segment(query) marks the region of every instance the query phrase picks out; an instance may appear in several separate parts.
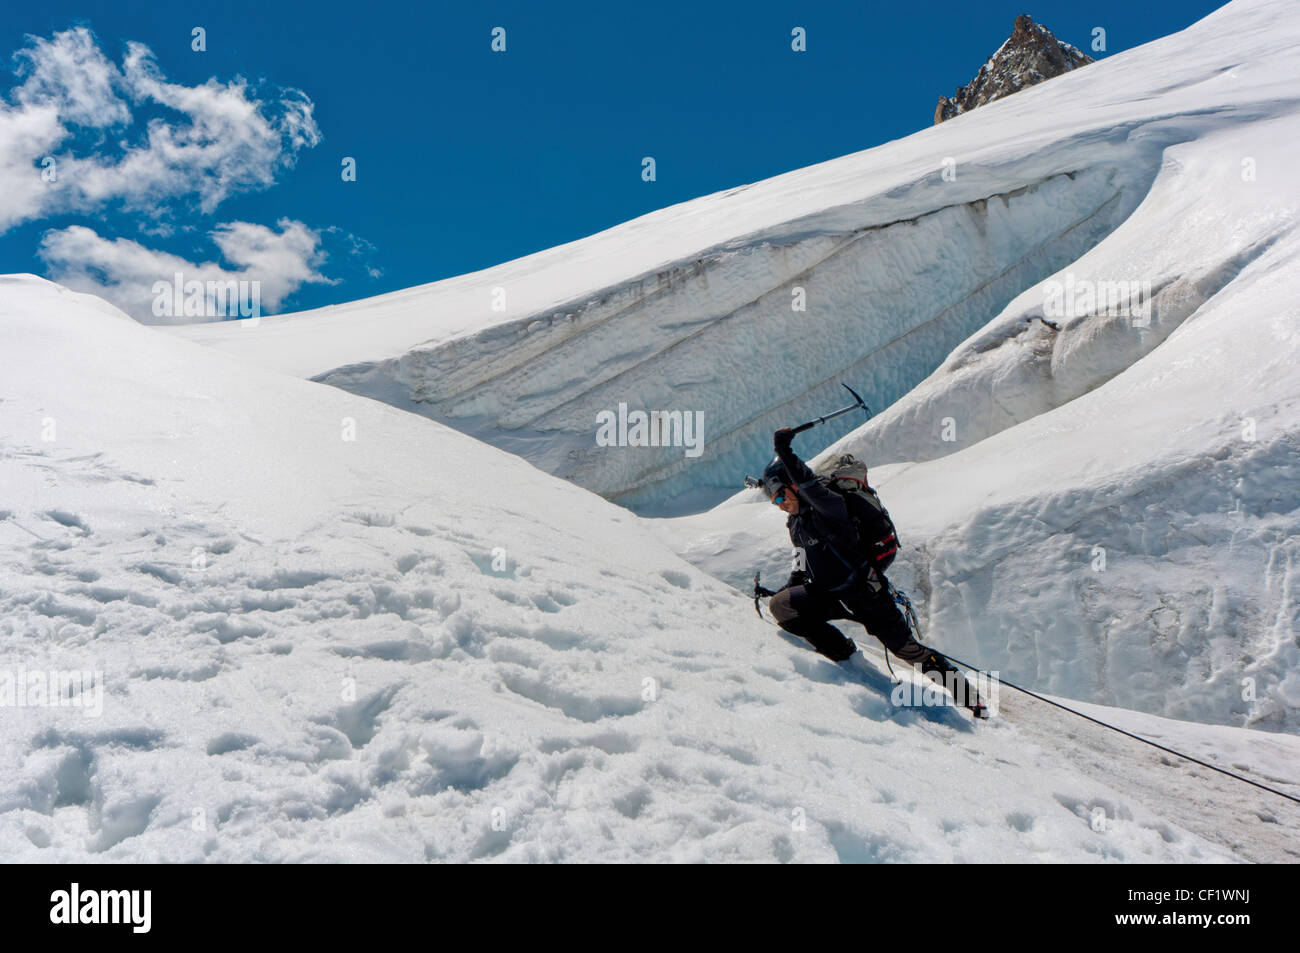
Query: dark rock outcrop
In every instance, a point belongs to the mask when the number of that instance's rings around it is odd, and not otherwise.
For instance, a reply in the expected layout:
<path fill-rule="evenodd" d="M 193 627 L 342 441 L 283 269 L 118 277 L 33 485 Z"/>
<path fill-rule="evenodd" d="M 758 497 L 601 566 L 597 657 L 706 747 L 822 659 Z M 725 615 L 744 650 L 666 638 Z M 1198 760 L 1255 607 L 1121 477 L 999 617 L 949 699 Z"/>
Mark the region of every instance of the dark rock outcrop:
<path fill-rule="evenodd" d="M 935 124 L 1094 61 L 1074 46 L 1057 39 L 1044 25 L 1034 23 L 1029 15 L 1023 14 L 1016 18 L 1012 35 L 985 63 L 971 82 L 959 88 L 952 98 L 940 96 L 934 117 Z"/>

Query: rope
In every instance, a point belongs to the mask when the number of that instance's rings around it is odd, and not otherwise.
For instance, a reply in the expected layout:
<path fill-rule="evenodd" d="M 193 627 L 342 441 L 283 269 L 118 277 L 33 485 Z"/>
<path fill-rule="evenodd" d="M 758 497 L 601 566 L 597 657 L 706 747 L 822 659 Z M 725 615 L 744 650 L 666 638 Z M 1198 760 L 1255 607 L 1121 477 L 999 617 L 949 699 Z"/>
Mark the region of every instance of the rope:
<path fill-rule="evenodd" d="M 948 660 L 1015 690 L 1100 726 L 1152 747 L 1299 804 L 1300 798 L 1286 793 L 1254 780 L 1160 744 L 1081 712 L 998 677 L 992 675 L 962 660 L 943 652 Z M 897 684 L 898 679 L 889 663 L 889 652 L 886 648 L 883 654 L 891 675 Z M 910 600 L 902 593 L 907 609 L 911 610 Z M 890 585 L 891 592 L 901 592 Z M 755 596 L 755 604 L 758 609 L 758 596 Z"/>
<path fill-rule="evenodd" d="M 892 665 L 889 658 L 889 652 L 886 648 L 883 653 L 885 662 L 892 680 L 895 685 L 900 684 L 901 681 L 892 668 Z"/>
<path fill-rule="evenodd" d="M 1068 707 L 1050 699 L 983 671 L 970 664 L 945 653 L 948 659 L 972 671 L 993 679 L 999 683 L 1098 725 L 1173 755 L 1300 804 L 1300 798 L 1286 793 L 1259 782 L 1170 748 Z"/>

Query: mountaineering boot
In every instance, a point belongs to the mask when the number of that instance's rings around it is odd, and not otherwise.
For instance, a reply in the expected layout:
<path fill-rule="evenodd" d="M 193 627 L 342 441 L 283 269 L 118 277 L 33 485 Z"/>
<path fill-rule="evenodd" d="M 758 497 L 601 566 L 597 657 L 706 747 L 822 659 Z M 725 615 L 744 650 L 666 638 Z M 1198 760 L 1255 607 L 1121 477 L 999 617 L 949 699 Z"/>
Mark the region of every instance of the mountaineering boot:
<path fill-rule="evenodd" d="M 929 651 L 921 662 L 922 673 L 928 675 L 937 674 L 937 680 L 942 682 L 946 681 L 945 676 L 949 673 L 954 673 L 958 670 L 944 657 L 937 652 Z"/>
<path fill-rule="evenodd" d="M 929 651 L 921 663 L 922 673 L 943 684 L 961 704 L 969 710 L 976 719 L 988 719 L 987 707 L 980 698 L 975 688 L 948 659 L 936 652 Z"/>

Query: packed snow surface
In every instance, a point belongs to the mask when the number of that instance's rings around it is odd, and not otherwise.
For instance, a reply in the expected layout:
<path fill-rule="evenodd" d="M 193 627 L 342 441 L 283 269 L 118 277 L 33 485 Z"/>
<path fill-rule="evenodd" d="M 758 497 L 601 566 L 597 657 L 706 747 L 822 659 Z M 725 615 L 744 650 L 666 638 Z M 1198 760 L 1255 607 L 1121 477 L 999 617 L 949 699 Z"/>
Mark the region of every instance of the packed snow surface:
<path fill-rule="evenodd" d="M 439 419 L 643 513 L 683 513 L 724 496 L 770 457 L 770 432 L 843 405 L 842 379 L 862 391 L 878 417 L 845 416 L 799 439 L 809 457 L 832 443 L 865 459 L 883 481 L 906 546 L 902 558 L 929 632 L 983 664 L 1068 696 L 1194 720 L 1294 731 L 1300 706 L 1300 514 L 1300 388 L 1297 221 L 1300 184 L 1292 170 L 1300 128 L 1300 7 L 1275 0 L 1239 0 L 1180 33 L 1110 58 L 882 147 L 664 210 L 590 238 L 475 274 L 323 311 L 177 331 L 264 365 L 330 383 Z M 596 415 L 620 407 L 701 412 L 706 443 L 697 457 L 680 447 L 599 447 Z M 751 535 L 753 510 L 725 508 L 673 527 L 679 552 L 700 552 L 693 527 L 732 518 L 727 537 Z M 725 550 L 705 567 L 736 585 L 751 575 L 750 551 Z M 785 544 L 779 524 L 767 524 L 758 555 L 774 566 Z M 502 289 L 506 311 L 492 312 L 493 289 Z M 791 310 L 795 291 L 805 293 L 808 311 Z"/>
<path fill-rule="evenodd" d="M 26 276 L 0 283 L 4 514 L 0 524 L 0 640 L 6 672 L 98 672 L 103 695 L 3 708 L 0 850 L 10 860 L 1046 860 L 1205 861 L 1277 856 L 1277 835 L 1296 823 L 1275 805 L 1231 788 L 1222 796 L 1257 822 L 1246 838 L 1229 842 L 1195 816 L 1171 819 L 1160 805 L 1206 789 L 1192 772 L 1130 751 L 1121 785 L 1010 719 L 973 727 L 964 711 L 896 705 L 880 670 L 846 671 L 776 633 L 738 593 L 680 559 L 625 510 L 436 423 L 324 385 L 284 377 L 140 326 L 96 300 Z M 1233 760 L 1300 756 L 1296 738 L 1220 728 Z"/>

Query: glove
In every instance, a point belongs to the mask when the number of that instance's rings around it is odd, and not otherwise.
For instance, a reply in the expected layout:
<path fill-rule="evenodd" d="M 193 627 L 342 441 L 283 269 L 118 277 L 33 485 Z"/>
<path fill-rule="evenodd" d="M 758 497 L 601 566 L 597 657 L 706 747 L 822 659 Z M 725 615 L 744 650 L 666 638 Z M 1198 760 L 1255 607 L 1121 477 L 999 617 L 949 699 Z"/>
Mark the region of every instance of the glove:
<path fill-rule="evenodd" d="M 795 435 L 793 430 L 787 426 L 774 432 L 774 446 L 778 453 L 783 450 L 788 450 Z"/>

